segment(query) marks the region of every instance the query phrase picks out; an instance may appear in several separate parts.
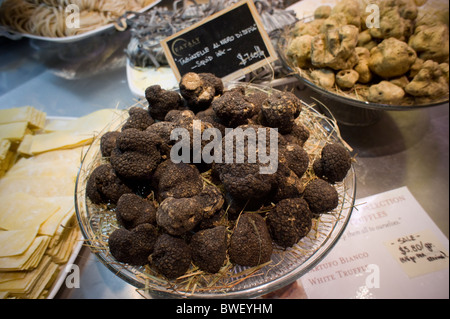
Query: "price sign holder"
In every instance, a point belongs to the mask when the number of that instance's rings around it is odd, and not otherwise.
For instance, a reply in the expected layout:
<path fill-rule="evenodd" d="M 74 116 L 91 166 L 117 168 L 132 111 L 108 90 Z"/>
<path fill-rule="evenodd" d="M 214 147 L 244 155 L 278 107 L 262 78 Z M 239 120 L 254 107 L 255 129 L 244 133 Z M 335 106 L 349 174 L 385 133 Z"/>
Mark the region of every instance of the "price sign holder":
<path fill-rule="evenodd" d="M 205 73 L 212 73 L 226 81 L 235 80 L 259 68 L 276 60 L 277 56 L 269 37 L 263 26 L 261 19 L 252 0 L 243 0 L 228 8 L 216 13 L 205 19 L 161 41 L 161 45 L 173 72 L 178 81 L 188 72 Z"/>

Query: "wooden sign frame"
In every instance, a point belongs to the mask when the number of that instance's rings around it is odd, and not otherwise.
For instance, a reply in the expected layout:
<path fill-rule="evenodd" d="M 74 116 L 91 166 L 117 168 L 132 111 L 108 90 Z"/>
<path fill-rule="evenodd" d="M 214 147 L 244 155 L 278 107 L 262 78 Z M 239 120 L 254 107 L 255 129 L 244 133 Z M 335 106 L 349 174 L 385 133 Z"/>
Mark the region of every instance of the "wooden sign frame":
<path fill-rule="evenodd" d="M 225 81 L 236 80 L 257 69 L 278 59 L 276 52 L 267 33 L 264 28 L 262 21 L 252 0 L 243 0 L 227 8 L 208 17 L 201 21 L 162 40 L 161 44 L 169 64 L 177 80 L 180 81 L 183 74 L 190 72 L 203 73 L 213 73 Z"/>

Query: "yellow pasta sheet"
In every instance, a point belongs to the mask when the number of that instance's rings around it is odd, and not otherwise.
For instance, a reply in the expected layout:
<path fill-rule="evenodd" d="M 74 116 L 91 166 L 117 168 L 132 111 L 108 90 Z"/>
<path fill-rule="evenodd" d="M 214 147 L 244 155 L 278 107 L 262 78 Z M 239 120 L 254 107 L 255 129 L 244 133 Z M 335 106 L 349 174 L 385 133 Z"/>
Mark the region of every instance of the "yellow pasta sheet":
<path fill-rule="evenodd" d="M 102 109 L 70 122 L 62 125 L 57 121 L 51 122 L 44 128 L 48 133 L 33 135 L 26 135 L 18 150 L 19 153 L 30 156 L 54 150 L 73 148 L 90 144 L 96 136 L 100 134 L 104 129 L 108 130 L 107 126 L 118 121 L 122 121 L 125 117 L 127 113 L 123 110 L 107 109 Z"/>
<path fill-rule="evenodd" d="M 26 193 L 18 192 L 7 195 L 0 196 L 0 203 L 3 203 L 0 207 L 0 227 L 7 230 L 16 230 L 26 228 L 38 228 L 55 213 L 61 208 L 57 205 L 47 200 L 32 196 Z"/>

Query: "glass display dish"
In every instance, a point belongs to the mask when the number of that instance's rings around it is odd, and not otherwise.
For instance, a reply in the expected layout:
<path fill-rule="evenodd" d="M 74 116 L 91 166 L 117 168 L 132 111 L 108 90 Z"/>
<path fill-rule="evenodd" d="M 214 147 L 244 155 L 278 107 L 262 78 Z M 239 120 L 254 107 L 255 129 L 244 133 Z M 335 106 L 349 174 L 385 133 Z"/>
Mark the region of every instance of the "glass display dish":
<path fill-rule="evenodd" d="M 277 52 L 281 62 L 291 75 L 299 80 L 308 90 L 313 97 L 320 100 L 329 109 L 340 124 L 356 126 L 363 126 L 372 124 L 378 120 L 383 111 L 408 111 L 432 107 L 448 103 L 449 99 L 449 94 L 431 99 L 414 99 L 410 96 L 404 99 L 398 104 L 387 104 L 370 102 L 363 97 L 364 91 L 368 89 L 368 85 L 357 84 L 357 88 L 347 91 L 334 89 L 329 90 L 320 86 L 309 76 L 310 70 L 305 68 L 299 68 L 286 54 L 288 46 L 293 39 L 293 32 L 296 25 L 292 25 L 284 28 L 280 33 L 276 45 Z M 315 10 L 320 6 L 327 5 L 332 8 L 340 1 L 336 0 L 302 0 L 287 8 L 294 11 L 299 21 L 309 22 L 314 19 L 313 16 Z M 447 1 L 437 0 L 430 0 L 423 5 L 418 7 L 419 13 L 430 12 L 437 10 L 448 11 L 448 5 Z"/>
<path fill-rule="evenodd" d="M 317 265 L 339 240 L 350 218 L 354 205 L 356 190 L 356 178 L 353 165 L 343 181 L 335 185 L 339 195 L 339 206 L 331 212 L 314 217 L 311 232 L 291 248 L 283 249 L 275 244 L 270 262 L 254 267 L 244 267 L 227 262 L 217 274 L 210 274 L 200 271 L 191 264 L 191 269 L 183 276 L 169 281 L 149 266 L 136 267 L 117 262 L 109 252 L 107 241 L 110 233 L 118 227 L 114 209 L 90 203 L 85 191 L 87 181 L 91 172 L 103 161 L 100 151 L 100 133 L 86 153 L 77 178 L 75 192 L 75 202 L 77 218 L 86 244 L 101 262 L 116 275 L 135 287 L 144 297 L 151 298 L 257 298 L 281 288 L 293 282 Z M 306 103 L 297 121 L 309 128 L 310 136 L 304 147 L 310 156 L 310 168 L 314 158 L 320 155 L 321 148 L 328 142 L 340 143 L 347 146 L 341 138 L 335 120 L 322 115 Z M 272 91 L 276 89 L 245 83 L 231 83 L 226 86 L 230 88 L 237 85 L 246 87 L 246 93 L 257 90 Z M 119 120 L 105 130 L 119 130 L 123 123 Z"/>

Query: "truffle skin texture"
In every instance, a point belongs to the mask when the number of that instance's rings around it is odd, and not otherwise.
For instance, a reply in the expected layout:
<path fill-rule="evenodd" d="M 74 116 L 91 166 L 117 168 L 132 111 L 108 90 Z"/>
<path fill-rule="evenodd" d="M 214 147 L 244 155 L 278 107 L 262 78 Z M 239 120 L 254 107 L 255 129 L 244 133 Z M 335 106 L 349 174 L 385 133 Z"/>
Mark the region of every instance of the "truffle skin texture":
<path fill-rule="evenodd" d="M 189 268 L 191 261 L 191 255 L 189 246 L 182 239 L 171 236 L 167 234 L 162 234 L 158 239 L 154 247 L 154 250 L 151 256 L 151 261 L 158 271 L 169 279 L 174 279 L 184 274 Z"/>
<path fill-rule="evenodd" d="M 161 159 L 161 155 L 159 149 L 161 142 L 159 136 L 149 131 L 142 131 L 132 128 L 124 131 L 117 137 L 116 144 L 116 148 L 112 151 L 110 160 L 113 167 L 119 176 L 131 180 L 146 180 L 150 179 L 154 170 L 155 170 Z"/>
<path fill-rule="evenodd" d="M 182 162 L 180 163 L 173 163 L 170 159 L 160 163 L 155 172 L 153 179 L 154 188 L 156 192 L 158 200 L 162 200 L 169 197 L 173 197 L 178 198 L 195 196 L 201 192 L 203 187 L 203 181 L 199 171 L 196 167 Z"/>
<path fill-rule="evenodd" d="M 275 207 L 270 211 L 266 220 L 270 234 L 275 243 L 285 248 L 291 247 L 295 244 L 302 238 L 307 235 L 311 228 L 312 224 L 312 215 L 306 201 L 301 198 L 288 198 L 277 203 Z"/>
<path fill-rule="evenodd" d="M 339 144 L 334 143 L 332 144 L 328 144 L 324 146 L 321 152 L 321 158 L 316 160 L 313 164 L 314 171 L 317 176 L 326 180 L 330 183 L 333 184 L 337 182 L 340 182 L 346 177 L 347 173 L 351 166 L 351 158 L 349 152 L 345 148 L 345 147 Z"/>
<path fill-rule="evenodd" d="M 283 92 L 281 93 L 276 93 L 271 95 L 264 101 L 262 105 L 262 109 L 263 123 L 270 127 L 277 128 L 281 134 L 287 134 L 291 132 L 293 128 L 295 119 L 298 117 L 302 109 L 301 101 L 292 93 L 288 92 Z"/>
<path fill-rule="evenodd" d="M 180 236 L 194 229 L 195 226 L 199 223 L 202 218 L 202 208 L 199 203 L 195 198 L 177 198 L 169 197 L 162 201 L 156 212 L 156 216 L 157 224 L 164 229 L 170 234 L 176 236 Z"/>
<path fill-rule="evenodd" d="M 225 226 L 218 226 L 214 228 L 202 230 L 194 234 L 191 240 L 190 244 L 193 263 L 201 269 L 210 273 L 214 273 L 218 272 L 225 262 L 227 255 L 227 231 Z"/>
<path fill-rule="evenodd" d="M 142 224 L 130 231 L 124 228 L 120 228 L 114 231 L 109 237 L 108 244 L 109 244 L 110 252 L 117 261 L 127 263 L 133 265 L 144 265 L 148 263 L 148 258 L 152 252 L 158 236 L 158 231 L 153 225 L 147 224 Z"/>
<path fill-rule="evenodd" d="M 95 204 L 107 203 L 111 203 L 115 204 L 123 194 L 133 192 L 132 188 L 126 184 L 116 175 L 115 171 L 112 166 L 108 163 L 101 165 L 94 169 L 89 178 L 87 182 L 86 190 L 86 194 L 91 201 Z"/>
<path fill-rule="evenodd" d="M 229 252 L 230 261 L 241 266 L 248 266 L 252 267 L 269 261 L 273 250 L 272 245 L 272 240 L 263 217 L 255 213 L 244 213 L 239 218 L 236 226 L 231 236 Z"/>
<path fill-rule="evenodd" d="M 215 114 L 220 120 L 220 122 L 229 127 L 236 127 L 240 125 L 247 124 L 249 119 L 256 115 L 258 110 L 256 104 L 251 102 L 251 99 L 247 99 L 241 91 L 237 89 L 232 89 L 234 90 L 227 91 L 221 96 L 215 99 L 212 103 L 212 107 Z"/>
<path fill-rule="evenodd" d="M 129 116 L 127 120 L 122 127 L 121 131 L 123 131 L 130 128 L 134 128 L 140 130 L 144 130 L 148 127 L 154 123 L 154 119 L 151 116 L 148 110 L 144 109 L 140 107 L 131 107 L 128 112 Z"/>
<path fill-rule="evenodd" d="M 149 112 L 152 117 L 157 120 L 164 120 L 167 113 L 171 110 L 184 108 L 184 103 L 182 98 L 180 94 L 175 91 L 167 90 L 162 89 L 160 85 L 155 85 L 148 87 L 145 91 L 145 97 L 149 104 Z"/>
<path fill-rule="evenodd" d="M 103 157 L 110 157 L 111 155 L 112 150 L 116 147 L 116 142 L 117 136 L 121 133 L 117 131 L 110 131 L 112 132 L 107 132 L 102 135 L 100 142 L 100 147 L 101 153 Z"/>
<path fill-rule="evenodd" d="M 149 223 L 150 224 L 156 224 L 156 208 L 152 202 L 132 193 L 122 195 L 117 203 L 116 209 L 115 211 L 118 222 L 127 229 L 131 230 L 141 224 Z"/>
<path fill-rule="evenodd" d="M 314 179 L 306 185 L 303 194 L 303 198 L 308 204 L 311 212 L 317 214 L 326 213 L 331 211 L 337 207 L 339 199 L 338 194 L 335 188 L 327 182 L 321 179 Z"/>
<path fill-rule="evenodd" d="M 181 94 L 186 101 L 188 105 L 195 113 L 208 108 L 215 97 L 223 92 L 223 84 L 221 79 L 210 73 L 200 73 L 188 72 L 181 78 L 179 86 Z"/>
<path fill-rule="evenodd" d="M 286 159 L 286 162 L 289 168 L 300 178 L 301 178 L 308 168 L 309 162 L 309 156 L 307 152 L 300 145 L 296 144 L 292 144 L 288 143 L 285 148 L 283 154 Z"/>

